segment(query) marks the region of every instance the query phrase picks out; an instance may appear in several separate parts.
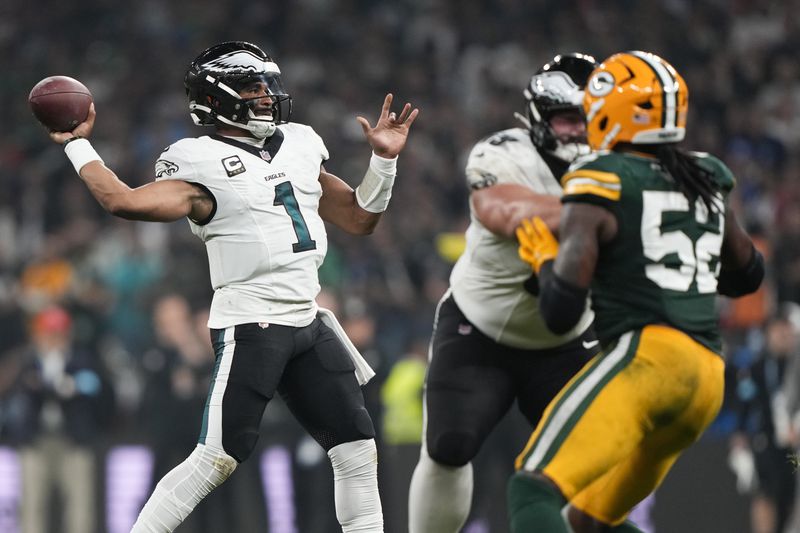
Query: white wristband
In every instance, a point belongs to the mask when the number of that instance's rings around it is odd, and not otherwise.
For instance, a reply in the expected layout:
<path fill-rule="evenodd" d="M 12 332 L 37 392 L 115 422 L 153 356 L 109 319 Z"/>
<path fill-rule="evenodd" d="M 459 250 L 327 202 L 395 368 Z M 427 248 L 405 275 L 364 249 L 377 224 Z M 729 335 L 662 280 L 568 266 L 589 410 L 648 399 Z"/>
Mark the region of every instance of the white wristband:
<path fill-rule="evenodd" d="M 82 138 L 66 143 L 64 147 L 65 154 L 66 154 L 78 174 L 83 166 L 92 161 L 99 161 L 102 163 L 104 162 L 91 145 L 88 139 L 84 139 Z"/>
<path fill-rule="evenodd" d="M 382 157 L 377 155 L 373 152 L 371 155 L 369 166 L 380 176 L 386 178 L 395 178 L 398 157 L 391 158 L 391 159 Z"/>
<path fill-rule="evenodd" d="M 371 157 L 369 166 L 362 182 L 355 190 L 357 202 L 362 209 L 374 213 L 382 213 L 388 206 L 396 173 L 397 157 L 389 159 L 378 156 L 373 153 Z"/>

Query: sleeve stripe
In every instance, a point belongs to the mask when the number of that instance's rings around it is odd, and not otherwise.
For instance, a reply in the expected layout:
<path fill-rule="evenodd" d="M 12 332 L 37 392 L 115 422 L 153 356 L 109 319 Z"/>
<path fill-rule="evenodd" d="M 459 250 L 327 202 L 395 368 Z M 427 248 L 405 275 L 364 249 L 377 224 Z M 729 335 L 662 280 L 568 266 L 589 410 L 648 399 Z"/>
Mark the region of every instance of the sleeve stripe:
<path fill-rule="evenodd" d="M 581 177 L 576 177 L 570 180 L 565 184 L 566 188 L 577 186 L 590 185 L 610 190 L 611 191 L 621 191 L 621 185 L 618 183 L 614 184 L 604 183 L 591 178 L 580 176 Z"/>
<path fill-rule="evenodd" d="M 620 185 L 620 178 L 614 173 L 585 169 L 581 169 L 576 171 L 566 173 L 561 180 L 562 187 L 566 187 L 569 181 L 575 178 L 588 178 L 597 181 L 599 185 L 608 184 L 615 185 Z"/>
<path fill-rule="evenodd" d="M 615 201 L 619 200 L 621 193 L 621 180 L 616 173 L 585 169 L 580 169 L 564 175 L 561 181 L 565 195 L 576 195 L 589 194 Z"/>
<path fill-rule="evenodd" d="M 621 193 L 619 186 L 615 190 L 606 185 L 601 186 L 591 183 L 576 183 L 577 180 L 573 180 L 568 183 L 564 190 L 564 195 L 576 195 L 589 194 L 605 198 L 609 200 L 615 201 L 619 200 Z M 589 182 L 592 180 L 587 180 L 585 181 Z"/>

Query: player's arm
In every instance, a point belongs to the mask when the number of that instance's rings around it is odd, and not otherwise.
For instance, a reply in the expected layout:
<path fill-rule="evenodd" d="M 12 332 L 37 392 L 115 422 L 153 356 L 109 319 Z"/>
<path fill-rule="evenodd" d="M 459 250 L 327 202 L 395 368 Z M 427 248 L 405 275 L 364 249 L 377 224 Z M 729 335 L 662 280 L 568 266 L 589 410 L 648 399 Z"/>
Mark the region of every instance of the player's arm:
<path fill-rule="evenodd" d="M 187 216 L 197 221 L 206 220 L 214 208 L 213 198 L 202 188 L 184 181 L 168 181 L 152 183 L 133 189 L 119 179 L 113 171 L 107 167 L 87 139 L 91 133 L 96 118 L 95 105 L 91 104 L 86 120 L 70 132 L 50 132 L 51 140 L 64 146 L 65 152 L 88 189 L 104 209 L 115 216 L 136 220 L 170 222 Z"/>
<path fill-rule="evenodd" d="M 617 220 L 610 211 L 602 207 L 586 203 L 569 203 L 564 206 L 559 231 L 561 238 L 560 250 L 551 267 L 545 266 L 539 276 L 541 292 L 539 306 L 549 329 L 558 334 L 565 333 L 577 324 L 585 309 L 588 292 L 594 273 L 601 243 L 609 242 L 617 233 Z"/>
<path fill-rule="evenodd" d="M 765 271 L 764 259 L 762 255 L 755 247 L 749 236 L 741 227 L 733 211 L 728 209 L 726 213 L 724 234 L 721 255 L 721 266 L 717 290 L 719 294 L 732 297 L 737 297 L 752 293 L 758 289 L 764 277 Z"/>
<path fill-rule="evenodd" d="M 500 183 L 489 186 L 472 190 L 470 198 L 473 207 L 473 211 L 482 225 L 495 234 L 508 238 L 514 238 L 516 229 L 524 219 L 529 219 L 538 215 L 553 232 L 558 229 L 561 207 L 560 199 L 555 196 L 538 194 L 531 189 L 522 185 L 509 183 Z"/>
<path fill-rule="evenodd" d="M 115 173 L 100 161 L 95 160 L 83 165 L 80 170 L 80 176 L 91 193 L 104 209 L 113 215 L 132 220 L 171 222 L 187 216 L 196 221 L 206 220 L 214 208 L 213 200 L 203 188 L 187 182 L 178 180 L 168 180 L 150 183 L 133 189 L 118 178 Z"/>
<path fill-rule="evenodd" d="M 394 95 L 387 93 L 377 122 L 373 128 L 366 118 L 358 116 L 357 119 L 372 150 L 372 155 L 368 168 L 360 185 L 354 191 L 345 182 L 321 168 L 319 180 L 323 191 L 319 206 L 319 213 L 323 220 L 330 222 L 351 233 L 358 234 L 368 234 L 372 232 L 380 217 L 388 206 L 396 173 L 397 157 L 405 146 L 410 128 L 419 113 L 418 109 L 413 109 L 409 103 L 405 104 L 399 114 L 390 110 Z"/>
<path fill-rule="evenodd" d="M 617 221 L 613 214 L 603 207 L 587 203 L 568 203 L 563 207 L 559 231 L 562 240 L 560 245 L 542 220 L 537 218 L 530 222 L 525 219 L 516 234 L 520 242 L 520 256 L 533 267 L 539 278 L 539 307 L 548 328 L 556 334 L 566 333 L 577 324 L 584 311 L 589 288 L 593 277 L 601 244 L 610 241 L 617 233 Z"/>
<path fill-rule="evenodd" d="M 323 191 L 319 205 L 319 214 L 324 221 L 329 222 L 352 234 L 363 235 L 372 233 L 381 216 L 381 212 L 375 213 L 367 211 L 360 206 L 357 200 L 355 191 L 345 182 L 336 176 L 325 171 L 323 166 L 320 173 L 319 180 Z"/>
<path fill-rule="evenodd" d="M 616 235 L 617 227 L 617 220 L 610 211 L 602 207 L 586 203 L 569 203 L 564 205 L 560 228 L 561 242 L 559 252 L 553 264 L 553 275 L 562 280 L 576 287 L 583 289 L 588 289 L 592 280 L 601 243 L 608 242 Z"/>

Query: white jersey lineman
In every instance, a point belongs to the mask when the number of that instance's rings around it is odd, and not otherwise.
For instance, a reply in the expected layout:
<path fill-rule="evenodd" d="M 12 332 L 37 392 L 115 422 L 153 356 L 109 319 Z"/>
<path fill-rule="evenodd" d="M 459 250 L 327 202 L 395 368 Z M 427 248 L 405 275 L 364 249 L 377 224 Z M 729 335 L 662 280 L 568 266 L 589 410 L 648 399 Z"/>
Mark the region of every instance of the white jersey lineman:
<path fill-rule="evenodd" d="M 207 221 L 190 221 L 191 229 L 206 245 L 214 294 L 208 326 L 214 329 L 222 329 L 245 323 L 270 323 L 299 327 L 309 325 L 318 313 L 315 299 L 320 289 L 317 271 L 325 256 L 327 248 L 327 233 L 317 209 L 322 192 L 319 180 L 321 164 L 328 159 L 328 152 L 322 140 L 311 127 L 294 123 L 279 125 L 275 134 L 260 148 L 216 135 L 182 139 L 165 149 L 156 163 L 156 180 L 181 180 L 200 185 L 214 198 L 216 208 Z"/>
<path fill-rule="evenodd" d="M 437 308 L 430 348 L 424 395 L 425 409 L 423 445 L 409 491 L 409 532 L 414 533 L 453 533 L 461 530 L 469 514 L 473 486 L 471 463 L 492 430 L 515 403 L 530 424 L 535 427 L 551 399 L 598 351 L 598 343 L 591 328 L 592 312 L 587 309 L 576 327 L 565 335 L 557 337 L 548 330 L 539 313 L 537 299 L 524 288 L 532 273 L 530 267 L 519 258 L 515 239 L 498 236 L 487 229 L 476 216 L 474 206 L 470 205 L 472 217 L 466 236 L 466 249 L 455 265 L 450 280 L 450 289 Z M 476 144 L 469 157 L 466 170 L 468 185 L 473 191 L 503 183 L 522 185 L 539 194 L 561 196 L 560 185 L 525 129 L 508 129 L 494 134 Z"/>
<path fill-rule="evenodd" d="M 470 202 L 471 223 L 466 233 L 466 249 L 455 265 L 450 278 L 453 298 L 463 313 L 477 328 L 497 342 L 515 348 L 539 350 L 563 345 L 582 334 L 592 322 L 593 314 L 589 306 L 575 328 L 560 337 L 551 333 L 540 316 L 537 299 L 523 289 L 523 284 L 531 275 L 530 266 L 518 259 L 518 243 L 514 240 L 498 236 L 481 225 Z M 496 133 L 476 144 L 469 155 L 466 171 L 467 182 L 471 190 L 503 183 L 512 183 L 529 187 L 539 194 L 561 196 L 562 190 L 558 181 L 531 141 L 528 130 L 513 128 Z"/>

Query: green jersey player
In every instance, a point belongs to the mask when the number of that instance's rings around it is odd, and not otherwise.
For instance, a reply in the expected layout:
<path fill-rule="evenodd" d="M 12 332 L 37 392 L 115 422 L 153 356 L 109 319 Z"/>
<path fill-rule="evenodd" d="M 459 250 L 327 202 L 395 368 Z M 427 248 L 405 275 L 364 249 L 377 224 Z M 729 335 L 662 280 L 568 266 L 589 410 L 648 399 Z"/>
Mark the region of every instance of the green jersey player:
<path fill-rule="evenodd" d="M 657 488 L 682 451 L 698 438 L 715 417 L 723 400 L 724 375 L 714 302 L 717 293 L 735 297 L 757 290 L 764 275 L 763 259 L 728 207 L 727 195 L 735 183 L 726 167 L 714 157 L 681 151 L 674 145 L 684 138 L 688 99 L 686 83 L 670 64 L 652 53 L 628 52 L 609 57 L 591 74 L 584 99 L 589 143 L 599 153 L 576 163 L 562 179 L 564 208 L 559 227 L 560 246 L 542 220 L 524 221 L 518 232 L 520 254 L 539 275 L 541 293 L 539 303 L 545 321 L 553 332 L 565 331 L 574 324 L 590 288 L 597 333 L 604 349 L 552 401 L 516 464 L 518 471 L 509 484 L 509 507 L 513 532 L 568 532 L 560 511 L 567 500 L 571 505 L 569 519 L 573 531 L 639 532 L 626 518 L 632 507 Z"/>

